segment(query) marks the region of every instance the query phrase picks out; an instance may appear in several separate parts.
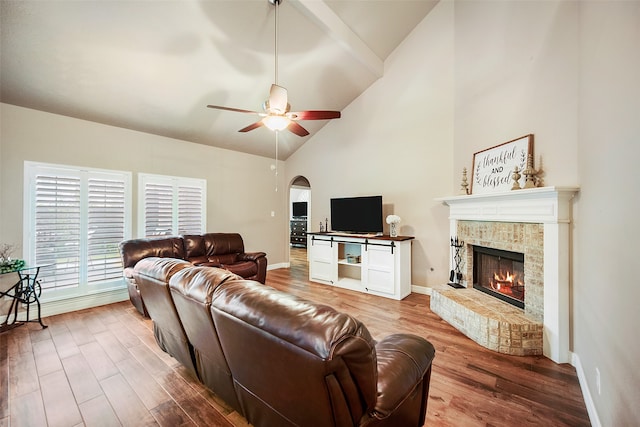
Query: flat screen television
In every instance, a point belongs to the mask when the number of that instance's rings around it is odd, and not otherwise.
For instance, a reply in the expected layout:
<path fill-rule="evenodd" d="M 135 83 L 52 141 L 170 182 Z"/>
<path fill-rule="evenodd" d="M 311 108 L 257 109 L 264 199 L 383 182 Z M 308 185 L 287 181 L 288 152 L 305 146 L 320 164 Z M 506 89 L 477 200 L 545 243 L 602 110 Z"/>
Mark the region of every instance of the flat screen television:
<path fill-rule="evenodd" d="M 332 198 L 330 207 L 331 215 L 331 227 L 332 231 L 358 234 L 367 233 L 382 233 L 383 229 L 382 196 L 363 196 L 365 197 Z"/>
<path fill-rule="evenodd" d="M 307 215 L 307 202 L 293 202 L 292 205 L 292 216 L 295 217 L 306 217 Z"/>

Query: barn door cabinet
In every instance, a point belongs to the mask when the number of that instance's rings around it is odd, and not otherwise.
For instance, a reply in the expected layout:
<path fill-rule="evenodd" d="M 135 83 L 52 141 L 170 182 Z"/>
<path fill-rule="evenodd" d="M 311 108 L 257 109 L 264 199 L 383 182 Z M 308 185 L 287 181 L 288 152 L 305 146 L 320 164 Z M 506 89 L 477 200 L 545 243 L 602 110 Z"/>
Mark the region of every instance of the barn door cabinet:
<path fill-rule="evenodd" d="M 386 236 L 366 236 L 337 233 L 307 233 L 308 240 L 307 245 L 309 264 L 309 280 L 311 281 L 399 300 L 404 298 L 411 293 L 411 248 L 413 237 L 407 236 L 390 237 Z"/>

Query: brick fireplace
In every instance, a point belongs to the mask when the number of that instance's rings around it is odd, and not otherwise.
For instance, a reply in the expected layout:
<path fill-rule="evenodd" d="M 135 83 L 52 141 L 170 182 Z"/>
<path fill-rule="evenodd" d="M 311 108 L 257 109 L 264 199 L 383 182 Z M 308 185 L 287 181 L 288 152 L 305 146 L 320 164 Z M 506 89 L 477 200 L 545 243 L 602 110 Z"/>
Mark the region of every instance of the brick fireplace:
<path fill-rule="evenodd" d="M 450 207 L 450 233 L 464 243 L 461 269 L 463 290 L 446 287 L 433 289 L 431 301 L 432 310 L 480 344 L 488 348 L 505 353 L 518 355 L 543 354 L 558 363 L 569 363 L 569 316 L 571 199 L 579 189 L 564 187 L 545 187 L 500 193 L 462 196 L 438 199 Z M 473 288 L 474 260 L 474 246 L 489 248 L 523 254 L 525 290 L 522 309 Z"/>

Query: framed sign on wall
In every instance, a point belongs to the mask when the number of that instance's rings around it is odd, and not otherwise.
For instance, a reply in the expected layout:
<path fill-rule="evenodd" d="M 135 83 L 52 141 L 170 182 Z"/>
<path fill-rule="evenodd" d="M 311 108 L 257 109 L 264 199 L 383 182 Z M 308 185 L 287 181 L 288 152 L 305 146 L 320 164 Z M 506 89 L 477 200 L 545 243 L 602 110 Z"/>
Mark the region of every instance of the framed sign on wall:
<path fill-rule="evenodd" d="M 502 192 L 511 190 L 513 183 L 512 175 L 516 165 L 521 173 L 527 166 L 527 161 L 529 154 L 533 155 L 533 134 L 529 134 L 524 136 L 484 150 L 474 153 L 471 192 L 473 194 L 480 194 Z M 521 175 L 520 180 L 521 186 L 524 186 L 525 177 Z"/>

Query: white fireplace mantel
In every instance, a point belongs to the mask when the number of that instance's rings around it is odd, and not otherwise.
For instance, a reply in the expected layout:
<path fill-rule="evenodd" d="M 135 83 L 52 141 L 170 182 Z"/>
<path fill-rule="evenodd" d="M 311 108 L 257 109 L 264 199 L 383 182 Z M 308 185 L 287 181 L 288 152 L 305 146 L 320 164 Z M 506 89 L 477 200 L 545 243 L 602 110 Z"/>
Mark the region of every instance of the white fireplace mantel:
<path fill-rule="evenodd" d="M 571 206 L 570 201 L 579 190 L 578 187 L 542 187 L 538 188 L 525 189 L 489 194 L 455 196 L 436 199 L 450 206 L 450 218 L 460 220 L 514 222 L 537 223 L 569 223 L 571 219 Z"/>
<path fill-rule="evenodd" d="M 529 223 L 540 223 L 544 225 L 544 277 L 543 354 L 557 363 L 570 363 L 569 340 L 570 283 L 571 259 L 570 223 L 572 218 L 572 199 L 579 190 L 579 187 L 541 187 L 530 189 L 525 189 L 489 194 L 452 196 L 437 199 L 450 207 L 450 225 L 451 237 L 456 235 L 458 221 L 483 221 Z"/>

